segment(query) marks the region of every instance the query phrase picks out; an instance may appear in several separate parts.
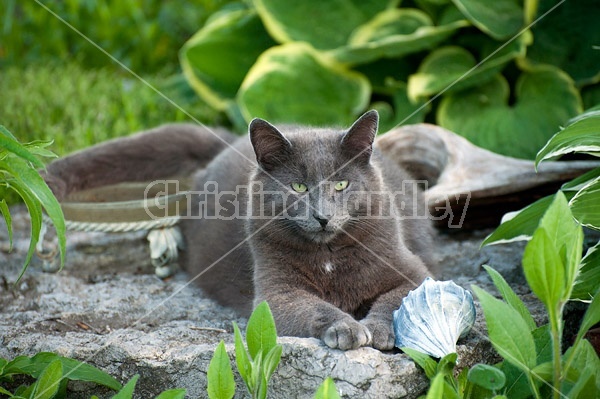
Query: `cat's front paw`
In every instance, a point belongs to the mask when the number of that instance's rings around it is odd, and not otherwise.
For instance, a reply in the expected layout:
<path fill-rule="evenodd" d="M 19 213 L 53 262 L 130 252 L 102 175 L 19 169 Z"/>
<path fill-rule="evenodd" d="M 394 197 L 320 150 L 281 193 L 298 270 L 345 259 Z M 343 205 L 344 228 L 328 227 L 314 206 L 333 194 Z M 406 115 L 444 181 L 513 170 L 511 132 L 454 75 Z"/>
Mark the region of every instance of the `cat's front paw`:
<path fill-rule="evenodd" d="M 365 319 L 361 321 L 364 326 L 368 328 L 372 336 L 371 346 L 376 349 L 381 350 L 390 350 L 394 348 L 395 341 L 395 337 L 391 323 L 383 320 L 371 319 Z"/>
<path fill-rule="evenodd" d="M 346 319 L 340 320 L 330 326 L 324 333 L 322 338 L 325 344 L 330 347 L 344 350 L 355 349 L 370 344 L 372 339 L 369 329 L 364 325 L 350 318 Z"/>

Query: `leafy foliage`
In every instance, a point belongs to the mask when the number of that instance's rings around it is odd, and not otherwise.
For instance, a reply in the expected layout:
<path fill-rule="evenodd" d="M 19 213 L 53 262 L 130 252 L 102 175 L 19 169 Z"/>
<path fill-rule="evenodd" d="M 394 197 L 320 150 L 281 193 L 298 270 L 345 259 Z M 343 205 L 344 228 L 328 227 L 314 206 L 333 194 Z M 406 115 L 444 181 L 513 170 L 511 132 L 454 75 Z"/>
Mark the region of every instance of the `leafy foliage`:
<path fill-rule="evenodd" d="M 600 203 L 600 168 L 596 168 L 563 185 L 558 195 L 542 198 L 520 211 L 505 216 L 501 225 L 485 239 L 482 245 L 488 245 L 519 240 L 534 240 L 537 248 L 546 248 L 546 256 L 537 251 L 527 252 L 524 261 L 532 262 L 532 253 L 541 259 L 544 255 L 550 262 L 554 262 L 556 267 L 548 272 L 555 273 L 540 283 L 544 286 L 531 287 L 535 290 L 550 290 L 558 294 L 563 293 L 563 282 L 567 288 L 571 299 L 590 300 L 600 286 L 600 257 L 596 251 L 599 243 L 590 248 L 586 256 L 581 259 L 577 244 L 572 248 L 560 239 L 574 235 L 575 223 L 563 218 L 555 212 L 552 216 L 547 211 L 556 200 L 563 203 L 561 212 L 569 212 L 580 225 L 600 231 L 600 209 L 597 204 Z M 556 159 L 566 154 L 579 153 L 600 157 L 600 112 L 597 106 L 572 119 L 557 133 L 549 141 L 538 153 L 535 161 L 538 166 L 545 161 Z M 540 225 L 546 230 L 551 216 L 556 225 L 560 220 L 563 224 L 560 230 L 562 237 L 543 237 L 545 233 L 541 231 L 534 235 Z M 560 257 L 549 252 L 558 251 Z M 533 279 L 534 285 L 538 279 Z M 557 286 L 547 285 L 553 283 Z M 532 268 L 529 273 L 534 273 Z"/>
<path fill-rule="evenodd" d="M 427 121 L 439 124 L 467 137 L 477 145 L 512 156 L 531 158 L 553 133 L 556 127 L 582 111 L 581 89 L 589 93 L 585 98 L 593 101 L 599 78 L 600 52 L 591 50 L 598 38 L 591 22 L 567 30 L 582 40 L 575 46 L 555 28 L 558 24 L 529 24 L 547 12 L 554 18 L 558 15 L 570 17 L 591 13 L 586 2 L 565 2 L 555 11 L 550 1 L 425 0 L 399 6 L 400 1 L 374 0 L 362 2 L 352 0 L 285 2 L 270 0 L 255 0 L 235 3 L 214 14 L 182 49 L 180 56 L 185 75 L 201 98 L 218 110 L 227 114 L 233 124 L 241 128 L 253 117 L 263 117 L 275 122 L 321 124 L 347 124 L 368 107 L 381 111 L 381 132 L 400 124 Z M 583 60 L 576 68 L 566 61 L 564 54 Z M 552 51 L 558 57 L 544 57 L 550 44 L 560 46 Z M 558 35 L 562 40 L 551 41 Z"/>
<path fill-rule="evenodd" d="M 29 211 L 31 222 L 30 244 L 19 279 L 21 278 L 33 256 L 39 239 L 42 226 L 42 210 L 46 211 L 56 230 L 58 238 L 61 257 L 61 268 L 64 264 L 66 248 L 66 230 L 63 213 L 59 203 L 37 170 L 45 165 L 35 156 L 54 157 L 55 155 L 45 148 L 52 142 L 37 141 L 23 145 L 4 127 L 0 125 L 0 187 L 16 192 L 23 200 Z M 12 248 L 12 230 L 10 212 L 6 203 L 3 198 L 0 202 L 0 210 L 4 216 L 9 234 L 10 245 Z"/>
<path fill-rule="evenodd" d="M 121 384 L 108 374 L 88 364 L 72 359 L 59 356 L 53 353 L 41 352 L 32 357 L 19 356 L 10 361 L 0 358 L 0 394 L 8 395 L 15 398 L 66 398 L 67 381 L 86 381 L 102 385 L 114 390 L 121 390 Z M 14 380 L 16 375 L 26 375 L 34 378 L 35 382 L 30 385 L 21 385 L 13 392 L 8 391 L 3 385 Z"/>
<path fill-rule="evenodd" d="M 44 63 L 50 60 L 76 58 L 86 66 L 94 68 L 111 66 L 111 61 L 101 52 L 50 13 L 53 12 L 136 72 L 143 71 L 147 73 L 166 69 L 173 73 L 177 68 L 177 50 L 209 15 L 226 2 L 222 0 L 179 0 L 164 2 L 157 0 L 104 0 L 92 1 L 70 0 L 27 1 L 7 0 L 0 2 L 0 14 L 4 20 L 0 32 L 0 66 L 12 65 L 22 66 L 34 63 Z"/>

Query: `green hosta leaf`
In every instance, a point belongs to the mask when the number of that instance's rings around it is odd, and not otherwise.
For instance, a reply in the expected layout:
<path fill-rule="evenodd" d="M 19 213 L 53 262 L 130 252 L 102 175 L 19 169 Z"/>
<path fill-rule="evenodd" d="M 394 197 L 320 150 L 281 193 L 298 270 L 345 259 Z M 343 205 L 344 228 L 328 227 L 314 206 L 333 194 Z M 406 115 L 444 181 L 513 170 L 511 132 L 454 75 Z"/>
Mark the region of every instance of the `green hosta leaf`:
<path fill-rule="evenodd" d="M 340 62 L 354 65 L 367 63 L 382 58 L 399 58 L 405 55 L 433 48 L 450 36 L 461 27 L 468 26 L 468 22 L 464 20 L 455 21 L 441 26 L 434 26 L 430 18 L 420 10 L 404 8 L 405 9 L 388 9 L 375 16 L 372 20 L 358 28 L 352 35 L 347 46 L 337 48 L 330 51 L 331 55 Z"/>
<path fill-rule="evenodd" d="M 515 90 L 516 104 L 508 105 L 510 91 L 507 81 L 500 75 L 484 85 L 445 96 L 441 102 L 437 112 L 438 124 L 467 138 L 476 145 L 498 153 L 521 158 L 535 158 L 536 149 L 542 147 L 556 130 L 556 127 L 562 125 L 581 111 L 580 98 L 570 78 L 562 72 L 552 67 L 539 68 L 521 73 L 518 79 Z"/>
<path fill-rule="evenodd" d="M 1 201 L 0 199 L 0 212 L 3 216 L 7 227 L 9 242 L 9 247 L 11 251 L 12 249 L 13 242 L 12 221 L 10 211 L 6 202 L 3 198 Z"/>
<path fill-rule="evenodd" d="M 564 192 L 569 191 L 577 192 L 597 178 L 600 177 L 600 168 L 595 168 L 572 180 L 566 183 L 561 186 L 561 190 Z"/>
<path fill-rule="evenodd" d="M 185 399 L 186 391 L 185 389 L 172 389 L 163 392 L 156 397 L 155 399 Z"/>
<path fill-rule="evenodd" d="M 555 6 L 560 5 L 538 21 L 531 29 L 536 40 L 527 51 L 527 59 L 532 62 L 543 64 L 551 64 L 561 68 L 576 80 L 578 87 L 598 81 L 600 77 L 600 52 L 596 47 L 600 41 L 600 31 L 595 25 L 600 8 L 597 2 L 591 1 L 565 1 L 560 3 L 555 0 L 540 0 L 537 16 L 541 16 Z"/>
<path fill-rule="evenodd" d="M 503 388 L 506 382 L 506 378 L 503 372 L 499 368 L 484 364 L 476 364 L 468 371 L 468 380 L 477 385 L 490 390 L 498 390 Z"/>
<path fill-rule="evenodd" d="M 263 358 L 277 345 L 276 341 L 277 335 L 275 323 L 271 312 L 267 302 L 263 301 L 255 308 L 248 321 L 246 332 L 246 340 L 248 347 L 248 351 L 253 360 L 255 359 L 258 353 L 262 353 Z"/>
<path fill-rule="evenodd" d="M 482 246 L 512 242 L 516 241 L 529 240 L 538 226 L 542 217 L 553 200 L 554 196 L 547 196 L 522 209 L 522 210 L 505 215 L 500 226 L 483 241 Z"/>
<path fill-rule="evenodd" d="M 116 394 L 111 398 L 114 399 L 130 399 L 133 397 L 133 393 L 136 385 L 139 378 L 139 375 L 135 375 L 124 387 Z"/>
<path fill-rule="evenodd" d="M 552 137 L 548 142 L 539 152 L 536 158 L 536 165 L 545 160 L 554 159 L 566 154 L 575 152 L 584 153 L 600 156 L 600 111 L 594 111 L 592 112 L 583 114 L 573 122 Z"/>
<path fill-rule="evenodd" d="M 209 398 L 212 399 L 231 399 L 235 394 L 235 383 L 229 357 L 226 351 L 224 342 L 222 339 L 217 347 L 208 367 L 207 375 L 208 385 L 207 389 Z"/>
<path fill-rule="evenodd" d="M 571 299 L 591 300 L 594 295 L 600 286 L 600 243 L 598 243 L 589 249 L 584 257 L 581 261 L 579 272 L 577 275 L 571 295 Z"/>
<path fill-rule="evenodd" d="M 589 183 L 576 193 L 569 203 L 574 217 L 584 226 L 599 230 L 600 230 L 600 176 Z"/>
<path fill-rule="evenodd" d="M 338 392 L 334 382 L 332 378 L 328 376 L 319 387 L 315 394 L 314 399 L 340 399 L 340 396 Z"/>
<path fill-rule="evenodd" d="M 254 4 L 258 12 L 271 36 L 281 43 L 295 42 L 308 42 L 316 49 L 333 49 L 346 44 L 349 36 L 356 28 L 369 20 L 377 13 L 394 4 L 388 0 L 330 0 L 326 1 L 312 0 L 285 2 L 274 0 L 254 0 Z"/>
<path fill-rule="evenodd" d="M 506 39 L 518 33 L 524 24 L 524 14 L 519 2 L 515 0 L 501 0 L 489 1 L 467 0 L 453 0 L 453 2 L 470 21 L 481 30 L 494 38 L 499 40 Z"/>
<path fill-rule="evenodd" d="M 401 125 L 420 123 L 424 122 L 425 116 L 430 107 L 422 100 L 417 100 L 415 103 L 408 99 L 407 93 L 406 84 L 402 82 L 394 82 L 395 90 L 391 97 L 392 108 L 388 102 L 378 102 L 371 104 L 370 109 L 376 109 L 379 113 L 380 118 L 379 127 L 379 132 L 383 133 Z"/>
<path fill-rule="evenodd" d="M 299 123 L 318 125 L 346 125 L 352 122 L 356 116 L 366 108 L 370 95 L 370 87 L 366 78 L 362 75 L 346 69 L 331 59 L 318 52 L 305 43 L 291 43 L 270 49 L 261 55 L 244 80 L 238 96 L 238 102 L 242 113 L 248 121 L 254 117 L 262 117 L 272 122 Z"/>
<path fill-rule="evenodd" d="M 37 399 L 52 399 L 57 392 L 63 375 L 63 371 L 61 361 L 57 359 L 50 363 L 44 370 L 39 377 L 36 383 L 36 386 L 33 397 Z"/>
<path fill-rule="evenodd" d="M 531 331 L 537 328 L 537 327 L 535 322 L 529 311 L 521 300 L 510 287 L 504 278 L 497 271 L 486 265 L 482 267 L 487 271 L 496 287 L 506 302 L 519 313 L 528 326 Z"/>
<path fill-rule="evenodd" d="M 529 372 L 536 364 L 536 349 L 532 334 L 528 326 L 517 311 L 507 304 L 495 298 L 483 290 L 476 286 L 472 286 L 472 289 L 476 294 L 483 309 L 490 339 L 494 348 L 506 360 L 525 372 Z"/>
<path fill-rule="evenodd" d="M 257 14 L 251 10 L 236 10 L 220 14 L 211 20 L 186 43 L 181 50 L 180 58 L 183 71 L 190 84 L 203 100 L 213 107 L 219 110 L 225 110 L 234 99 L 239 88 L 247 73 L 260 54 L 275 44 L 266 32 Z"/>
<path fill-rule="evenodd" d="M 522 35 L 519 39 L 514 41 L 496 53 L 476 68 L 477 62 L 472 54 L 464 48 L 456 46 L 448 46 L 439 48 L 430 53 L 422 62 L 416 74 L 411 75 L 408 82 L 408 90 L 410 98 L 428 97 L 443 91 L 452 92 L 483 84 L 492 79 L 511 60 L 525 53 L 526 44 L 530 42 L 531 35 Z"/>

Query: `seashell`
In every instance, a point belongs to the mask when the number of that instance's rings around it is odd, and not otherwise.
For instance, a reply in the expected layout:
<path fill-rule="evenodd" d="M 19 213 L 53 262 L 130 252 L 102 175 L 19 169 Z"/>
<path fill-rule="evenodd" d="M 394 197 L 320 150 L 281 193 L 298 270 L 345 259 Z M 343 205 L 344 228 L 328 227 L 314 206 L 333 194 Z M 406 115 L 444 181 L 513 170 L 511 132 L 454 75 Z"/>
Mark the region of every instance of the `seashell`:
<path fill-rule="evenodd" d="M 476 313 L 471 293 L 451 281 L 439 282 L 428 277 L 420 286 L 413 290 L 404 298 L 400 307 L 393 315 L 393 322 L 396 339 L 395 344 L 398 348 L 407 347 L 430 355 L 437 358 L 441 358 L 448 354 L 456 352 L 456 344 L 459 338 L 465 336 L 474 324 Z"/>

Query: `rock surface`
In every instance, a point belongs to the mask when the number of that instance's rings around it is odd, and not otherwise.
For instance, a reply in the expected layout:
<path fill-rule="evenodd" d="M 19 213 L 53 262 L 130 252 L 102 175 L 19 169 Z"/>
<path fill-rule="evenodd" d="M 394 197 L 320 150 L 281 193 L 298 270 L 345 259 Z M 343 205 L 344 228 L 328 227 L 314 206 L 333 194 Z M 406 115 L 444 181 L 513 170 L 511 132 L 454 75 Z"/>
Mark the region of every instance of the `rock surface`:
<path fill-rule="evenodd" d="M 154 276 L 144 233 L 109 234 L 68 232 L 67 264 L 58 274 L 42 273 L 40 259 L 35 259 L 18 285 L 13 287 L 23 262 L 28 244 L 29 222 L 25 209 L 16 206 L 13 211 L 14 249 L 8 253 L 8 238 L 5 225 L 0 226 L 0 357 L 10 359 L 19 355 L 32 355 L 40 351 L 50 351 L 85 361 L 99 367 L 123 382 L 140 373 L 135 398 L 151 398 L 166 389 L 185 388 L 189 398 L 206 397 L 206 370 L 218 341 L 224 340 L 233 360 L 232 320 L 244 328 L 247 321 L 204 297 L 199 289 L 188 283 L 188 277 L 183 271 L 164 281 Z M 346 352 L 328 349 L 319 340 L 282 337 L 278 341 L 284 346 L 282 360 L 270 385 L 270 398 L 311 398 L 323 379 L 332 376 L 343 398 L 414 398 L 426 391 L 428 382 L 421 370 L 402 352 L 383 353 L 368 347 Z M 481 265 L 488 264 L 500 271 L 541 322 L 543 310 L 527 288 L 520 267 L 523 245 L 515 244 L 478 249 L 487 231 L 463 232 L 447 231 L 441 233 L 436 241 L 445 279 L 451 279 L 468 289 L 471 283 L 493 292 L 491 283 Z M 479 308 L 475 329 L 458 346 L 460 365 L 498 361 L 497 356 L 485 338 L 485 324 Z M 71 382 L 71 398 L 110 397 L 113 393 L 94 385 Z M 241 378 L 236 375 L 237 397 L 247 397 Z"/>

